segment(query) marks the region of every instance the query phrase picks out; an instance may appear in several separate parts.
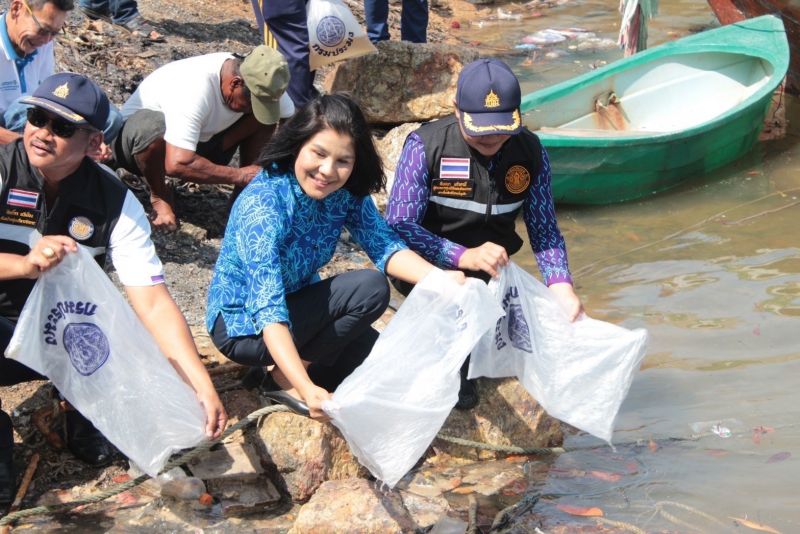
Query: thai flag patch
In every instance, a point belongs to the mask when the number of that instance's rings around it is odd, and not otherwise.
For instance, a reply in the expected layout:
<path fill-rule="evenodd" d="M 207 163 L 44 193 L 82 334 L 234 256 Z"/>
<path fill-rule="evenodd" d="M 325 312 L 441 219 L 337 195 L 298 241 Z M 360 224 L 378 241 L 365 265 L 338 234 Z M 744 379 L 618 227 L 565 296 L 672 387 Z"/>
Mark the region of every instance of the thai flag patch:
<path fill-rule="evenodd" d="M 449 179 L 469 179 L 470 169 L 470 158 L 455 158 L 443 157 L 440 161 L 440 170 L 439 174 L 440 178 Z"/>
<path fill-rule="evenodd" d="M 13 206 L 32 209 L 36 209 L 38 203 L 39 193 L 20 189 L 10 189 L 7 198 L 7 204 Z"/>

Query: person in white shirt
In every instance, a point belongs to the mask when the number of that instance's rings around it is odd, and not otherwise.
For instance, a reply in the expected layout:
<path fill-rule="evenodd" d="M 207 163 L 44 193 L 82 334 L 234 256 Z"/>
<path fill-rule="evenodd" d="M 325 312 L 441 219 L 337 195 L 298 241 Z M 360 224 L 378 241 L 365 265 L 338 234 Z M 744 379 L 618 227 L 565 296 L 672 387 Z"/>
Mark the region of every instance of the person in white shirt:
<path fill-rule="evenodd" d="M 68 12 L 73 9 L 73 0 L 11 0 L 7 11 L 0 16 L 0 143 L 9 143 L 21 137 L 27 120 L 27 112 L 30 106 L 20 101 L 33 93 L 43 80 L 55 73 L 54 38 L 63 28 Z M 122 125 L 122 117 L 118 110 L 112 106 L 103 131 L 105 141 L 92 157 L 100 162 L 111 157 L 110 145 Z"/>
<path fill-rule="evenodd" d="M 166 64 L 147 76 L 123 106 L 122 113 L 126 120 L 114 146 L 116 165 L 145 178 L 150 188 L 153 213 L 151 222 L 157 229 L 174 230 L 178 225 L 166 176 L 197 183 L 235 185 L 234 195 L 248 183 L 260 169 L 254 162 L 280 119 L 292 116 L 295 108 L 285 93 L 289 78 L 287 63 L 280 53 L 262 44 L 245 57 L 227 53 L 216 53 L 193 57 Z M 240 168 L 227 166 L 239 148 Z"/>
<path fill-rule="evenodd" d="M 102 141 L 100 129 L 106 121 L 109 108 L 108 99 L 99 86 L 84 76 L 72 73 L 60 73 L 47 78 L 25 101 L 31 105 L 23 138 L 0 147 L 0 388 L 44 377 L 4 354 L 37 278 L 82 245 L 92 253 L 100 265 L 110 256 L 133 310 L 180 376 L 194 391 L 206 415 L 206 433 L 210 438 L 219 436 L 225 428 L 227 415 L 209 375 L 199 357 L 189 327 L 165 284 L 163 266 L 156 253 L 143 207 L 116 176 L 89 158 Z M 66 412 L 65 430 L 67 446 L 78 458 L 93 466 L 108 465 L 115 455 L 111 445 L 79 411 Z M 13 439 L 10 417 L 0 409 L 0 507 L 13 498 L 15 477 L 12 459 Z"/>

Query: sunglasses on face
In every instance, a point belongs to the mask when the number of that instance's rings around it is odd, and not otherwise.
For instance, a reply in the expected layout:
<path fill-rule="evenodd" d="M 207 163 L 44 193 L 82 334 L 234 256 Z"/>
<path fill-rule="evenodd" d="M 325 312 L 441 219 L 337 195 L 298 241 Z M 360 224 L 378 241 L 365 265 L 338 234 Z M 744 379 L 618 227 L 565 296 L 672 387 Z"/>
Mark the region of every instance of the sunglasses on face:
<path fill-rule="evenodd" d="M 23 1 L 22 3 L 26 8 L 29 14 L 37 27 L 37 34 L 43 37 L 53 38 L 62 31 L 61 29 L 57 30 L 52 30 L 45 27 L 37 18 L 34 14 L 31 7 L 27 2 Z"/>
<path fill-rule="evenodd" d="M 55 135 L 64 139 L 70 138 L 75 134 L 77 130 L 82 130 L 93 131 L 88 128 L 81 127 L 64 119 L 52 116 L 40 108 L 33 107 L 28 109 L 27 114 L 27 121 L 36 128 L 43 128 L 49 124 L 50 131 Z"/>

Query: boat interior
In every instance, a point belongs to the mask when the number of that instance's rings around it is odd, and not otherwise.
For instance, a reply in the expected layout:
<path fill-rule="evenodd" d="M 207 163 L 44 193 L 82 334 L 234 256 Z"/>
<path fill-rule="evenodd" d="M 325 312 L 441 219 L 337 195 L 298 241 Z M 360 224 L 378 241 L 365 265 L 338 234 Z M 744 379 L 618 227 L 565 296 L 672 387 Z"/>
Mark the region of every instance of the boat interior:
<path fill-rule="evenodd" d="M 773 69 L 770 63 L 758 57 L 724 52 L 704 52 L 672 55 L 619 72 L 613 73 L 601 79 L 593 78 L 571 90 L 567 90 L 561 97 L 538 103 L 525 113 L 525 122 L 530 129 L 553 135 L 566 135 L 573 137 L 649 136 L 685 130 L 712 120 L 738 105 L 769 82 Z"/>

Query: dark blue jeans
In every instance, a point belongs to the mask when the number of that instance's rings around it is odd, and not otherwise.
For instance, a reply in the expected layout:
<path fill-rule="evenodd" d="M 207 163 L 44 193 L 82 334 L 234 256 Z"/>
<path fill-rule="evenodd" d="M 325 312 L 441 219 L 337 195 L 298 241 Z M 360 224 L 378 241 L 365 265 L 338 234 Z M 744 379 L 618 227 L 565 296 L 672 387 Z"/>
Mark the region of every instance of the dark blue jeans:
<path fill-rule="evenodd" d="M 287 92 L 297 108 L 302 107 L 319 93 L 314 86 L 315 72 L 310 70 L 309 59 L 309 41 L 306 6 L 305 0 L 251 0 L 255 16 L 265 44 L 280 51 L 286 59 L 290 70 L 290 76 Z"/>
<path fill-rule="evenodd" d="M 402 0 L 401 25 L 401 39 L 414 43 L 425 43 L 427 39 L 428 11 L 428 0 Z M 389 40 L 388 23 L 388 0 L 364 0 L 365 20 L 369 39 L 374 43 L 384 40 Z"/>
<path fill-rule="evenodd" d="M 133 18 L 138 15 L 138 8 L 136 0 L 80 0 L 79 5 L 91 9 L 100 13 L 109 14 L 114 24 L 124 24 Z"/>

